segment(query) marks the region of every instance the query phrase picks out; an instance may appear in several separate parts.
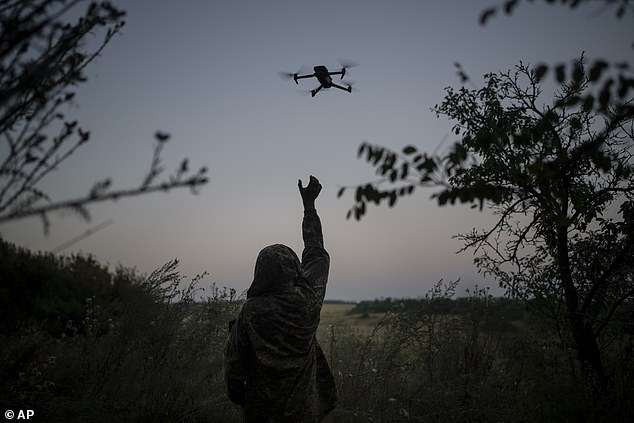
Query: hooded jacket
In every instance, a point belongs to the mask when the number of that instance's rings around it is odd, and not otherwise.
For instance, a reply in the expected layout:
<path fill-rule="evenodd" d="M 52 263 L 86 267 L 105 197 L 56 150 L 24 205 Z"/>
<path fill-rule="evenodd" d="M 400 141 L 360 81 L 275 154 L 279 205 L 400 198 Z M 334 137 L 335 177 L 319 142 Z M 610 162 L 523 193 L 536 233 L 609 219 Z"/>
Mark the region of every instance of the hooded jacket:
<path fill-rule="evenodd" d="M 243 305 L 235 322 L 231 328 L 225 351 L 224 375 L 229 398 L 243 408 L 243 421 L 247 423 L 312 423 L 321 421 L 336 404 L 336 389 L 333 377 L 316 337 L 327 281 L 329 266 L 329 256 L 323 245 L 323 238 L 320 220 L 314 209 L 306 209 L 302 225 L 304 244 L 301 263 L 294 251 L 285 245 L 277 244 L 266 247 L 259 253 L 255 266 L 254 279 L 247 293 L 247 300 Z"/>

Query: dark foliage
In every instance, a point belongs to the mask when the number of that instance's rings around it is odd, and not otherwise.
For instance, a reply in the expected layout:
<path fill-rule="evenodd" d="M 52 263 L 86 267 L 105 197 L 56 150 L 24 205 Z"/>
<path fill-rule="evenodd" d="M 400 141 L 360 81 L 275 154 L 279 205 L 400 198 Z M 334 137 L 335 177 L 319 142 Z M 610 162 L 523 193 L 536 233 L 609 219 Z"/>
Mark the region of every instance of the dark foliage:
<path fill-rule="evenodd" d="M 58 335 L 64 332 L 69 321 L 81 324 L 87 300 L 104 305 L 116 296 L 111 273 L 91 256 L 76 255 L 68 257 L 56 256 L 49 253 L 34 253 L 16 246 L 0 239 L 0 273 L 2 280 L 0 287 L 0 333 L 18 333 L 23 326 L 27 326 L 36 322 L 44 325 L 50 332 Z"/>
<path fill-rule="evenodd" d="M 380 203 L 387 198 L 392 206 L 398 197 L 409 194 L 418 186 L 442 186 L 442 190 L 433 194 L 440 205 L 458 202 L 491 209 L 498 217 L 497 223 L 485 231 L 475 231 L 457 236 L 477 254 L 474 263 L 486 275 L 493 275 L 510 295 L 542 308 L 577 351 L 581 374 L 593 402 L 603 396 L 612 376 L 605 370 L 602 351 L 611 338 L 607 329 L 634 299 L 634 284 L 631 265 L 634 261 L 634 233 L 632 229 L 632 206 L 634 199 L 634 164 L 632 160 L 634 125 L 629 103 L 601 111 L 568 100 L 584 93 L 590 83 L 582 57 L 578 63 L 582 79 L 562 84 L 551 105 L 540 100 L 541 88 L 535 70 L 522 64 L 509 72 L 485 75 L 485 87 L 478 89 L 447 89 L 445 100 L 434 108 L 436 114 L 446 116 L 455 122 L 454 132 L 462 138 L 447 155 L 438 158 L 419 153 L 413 145 L 405 147 L 401 156 L 382 147 L 362 145 L 360 151 L 381 175 L 389 175 L 389 180 L 357 187 L 356 204 L 351 211 L 358 219 L 366 212 L 366 202 Z M 398 186 L 382 189 L 382 182 Z M 618 209 L 620 218 L 610 218 Z"/>
<path fill-rule="evenodd" d="M 460 297 L 462 298 L 415 298 L 396 299 L 388 298 L 362 301 L 356 304 L 348 313 L 352 315 L 358 315 L 365 316 L 370 314 L 385 313 L 413 314 L 420 313 L 425 313 L 450 316 L 466 316 L 473 307 L 486 307 L 490 322 L 490 330 L 504 330 L 508 328 L 507 322 L 524 320 L 527 308 L 526 304 L 521 300 L 500 297 L 478 298 Z"/>
<path fill-rule="evenodd" d="M 221 375 L 223 346 L 227 335 L 227 323 L 239 306 L 233 290 L 212 288 L 206 301 L 201 300 L 197 284 L 204 275 L 187 280 L 178 273 L 175 259 L 146 277 L 124 267 L 111 272 L 90 256 L 59 257 L 46 253 L 30 253 L 3 241 L 0 250 L 0 263 L 2 330 L 0 334 L 0 406 L 4 409 L 33 409 L 39 421 L 235 421 L 238 415 L 225 396 Z"/>
<path fill-rule="evenodd" d="M 582 103 L 585 108 L 592 108 L 605 112 L 612 106 L 628 103 L 634 92 L 634 64 L 627 60 L 612 62 L 602 58 L 594 58 L 589 66 L 588 79 L 592 88 L 585 94 L 572 97 L 567 100 L 571 104 Z M 629 0 L 544 0 L 545 4 L 554 5 L 558 4 L 567 7 L 572 11 L 590 5 L 600 12 L 613 11 L 615 19 L 620 20 L 634 15 L 634 4 Z M 581 80 L 583 76 L 583 72 L 578 63 L 540 63 L 535 66 L 536 81 L 540 81 L 550 73 L 556 80 L 560 84 Z M 499 5 L 490 7 L 482 11 L 479 21 L 484 26 L 494 17 L 499 14 L 512 15 L 520 3 L 534 3 L 534 0 L 508 0 Z M 628 113 L 632 115 L 632 106 L 630 103 L 626 108 Z M 634 50 L 634 40 L 621 40 L 625 43 L 631 42 L 631 46 Z M 469 77 L 464 76 L 463 83 Z M 597 38 L 602 37 L 599 31 Z"/>

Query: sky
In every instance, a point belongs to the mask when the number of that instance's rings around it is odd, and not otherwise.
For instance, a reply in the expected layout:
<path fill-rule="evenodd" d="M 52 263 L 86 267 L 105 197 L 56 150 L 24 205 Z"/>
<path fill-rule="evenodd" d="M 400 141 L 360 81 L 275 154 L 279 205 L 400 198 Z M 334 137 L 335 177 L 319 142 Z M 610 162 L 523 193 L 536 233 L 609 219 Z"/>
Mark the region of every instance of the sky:
<path fill-rule="evenodd" d="M 573 11 L 561 6 L 522 2 L 511 17 L 497 16 L 484 28 L 477 22 L 482 9 L 502 2 L 465 0 L 423 1 L 195 1 L 157 0 L 150 2 L 112 2 L 127 12 L 126 25 L 85 72 L 89 82 L 79 87 L 76 104 L 70 114 L 92 133 L 92 139 L 41 185 L 57 201 L 86 194 L 96 180 L 113 177 L 113 189 L 138 186 L 149 168 L 155 130 L 171 133 L 162 158 L 168 173 L 177 168 L 181 159 L 188 156 L 192 168 L 208 166 L 210 181 L 197 196 L 184 189 L 91 206 L 92 220 L 88 224 L 69 212 L 53 216 L 50 234 L 46 236 L 37 217 L 0 226 L 1 237 L 32 250 L 50 251 L 97 224 L 112 220 L 112 224 L 64 250 L 63 254 L 88 253 L 113 267 L 120 264 L 147 273 L 176 257 L 185 276 L 208 272 L 201 285 L 231 286 L 240 293 L 249 288 L 258 251 L 269 244 L 284 243 L 301 255 L 301 202 L 296 181 L 315 174 L 324 186 L 316 206 L 323 223 L 325 245 L 332 259 L 326 298 L 350 300 L 423 296 L 436 281 L 461 279 L 461 287 L 489 286 L 500 295 L 496 280 L 483 279 L 472 264 L 472 253 L 455 254 L 462 244 L 451 235 L 491 225 L 494 216 L 465 206 L 439 207 L 429 197 L 431 189 L 401 200 L 395 208 L 373 207 L 360 222 L 344 218 L 353 201 L 350 192 L 337 200 L 338 188 L 375 180 L 372 167 L 355 156 L 359 145 L 364 141 L 398 150 L 409 144 L 430 152 L 445 138 L 440 151 L 454 140 L 449 134 L 452 122 L 437 118 L 430 108 L 442 101 L 445 86 L 460 87 L 453 63 L 459 62 L 478 87 L 484 73 L 507 70 L 519 63 L 570 62 L 584 50 L 587 57 L 623 60 L 632 57 L 631 19 L 616 20 L 613 13 L 593 4 Z M 341 58 L 360 64 L 349 72 L 357 91 L 322 90 L 315 98 L 297 92 L 317 87 L 315 79 L 301 80 L 299 86 L 277 75 L 322 64 L 336 69 Z"/>

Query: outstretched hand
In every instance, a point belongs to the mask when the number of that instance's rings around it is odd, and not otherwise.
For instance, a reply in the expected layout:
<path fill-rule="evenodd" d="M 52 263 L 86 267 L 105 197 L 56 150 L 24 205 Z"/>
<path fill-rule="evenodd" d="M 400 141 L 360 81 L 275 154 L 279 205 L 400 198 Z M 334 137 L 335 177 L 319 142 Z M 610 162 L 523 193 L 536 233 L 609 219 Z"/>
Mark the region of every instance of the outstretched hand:
<path fill-rule="evenodd" d="M 304 188 L 302 184 L 301 178 L 298 182 L 299 189 L 305 208 L 314 208 L 314 201 L 318 196 L 322 188 L 322 186 L 317 178 L 311 175 L 309 181 L 308 185 Z"/>

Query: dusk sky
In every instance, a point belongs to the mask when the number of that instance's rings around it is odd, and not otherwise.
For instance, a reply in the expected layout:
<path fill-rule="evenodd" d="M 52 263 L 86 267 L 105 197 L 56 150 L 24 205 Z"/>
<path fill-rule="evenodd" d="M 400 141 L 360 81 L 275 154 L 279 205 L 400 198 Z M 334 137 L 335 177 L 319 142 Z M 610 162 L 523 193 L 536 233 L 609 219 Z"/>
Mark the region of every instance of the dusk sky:
<path fill-rule="evenodd" d="M 301 255 L 301 202 L 297 187 L 298 177 L 307 182 L 310 173 L 318 177 L 324 187 L 316 206 L 322 220 L 326 247 L 332 258 L 327 298 L 355 300 L 383 297 L 421 297 L 437 279 L 461 279 L 463 288 L 477 284 L 496 287 L 495 280 L 483 280 L 473 267 L 471 254 L 455 254 L 462 244 L 450 236 L 493 222 L 493 216 L 461 206 L 439 208 L 426 191 L 401 200 L 394 209 L 372 207 L 362 222 L 344 219 L 352 202 L 351 191 L 341 199 L 335 198 L 339 187 L 374 180 L 373 168 L 355 157 L 360 142 L 366 141 L 399 150 L 408 143 L 430 152 L 446 137 L 441 149 L 455 141 L 449 133 L 451 122 L 437 118 L 430 108 L 442 101 L 445 86 L 461 86 L 453 64 L 459 62 L 478 87 L 485 72 L 508 70 L 518 63 L 570 62 L 584 50 L 587 57 L 619 61 L 631 58 L 634 38 L 630 17 L 616 21 L 613 10 L 591 5 L 572 11 L 566 7 L 522 2 L 512 16 L 496 16 L 484 28 L 477 23 L 482 9 L 502 2 L 489 1 L 193 1 L 159 0 L 112 3 L 127 11 L 126 26 L 87 70 L 88 82 L 79 88 L 76 107 L 70 112 L 93 136 L 58 172 L 50 176 L 42 186 L 57 201 L 86 194 L 96 180 L 112 176 L 114 189 L 138 186 L 149 167 L 156 129 L 172 134 L 162 159 L 168 173 L 177 168 L 182 157 L 189 157 L 192 169 L 207 165 L 211 182 L 197 195 L 181 190 L 90 206 L 93 219 L 89 224 L 70 213 L 53 216 L 50 234 L 47 238 L 37 217 L 0 226 L 1 236 L 29 249 L 48 251 L 97 224 L 112 219 L 113 224 L 65 250 L 64 255 L 82 250 L 115 267 L 118 263 L 148 273 L 176 256 L 181 262 L 180 270 L 189 277 L 207 270 L 206 282 L 236 288 L 239 294 L 250 286 L 257 252 L 271 243 L 285 243 Z M 349 72 L 358 91 L 351 94 L 333 89 L 322 91 L 314 98 L 297 92 L 318 86 L 313 78 L 295 83 L 279 78 L 278 73 L 321 64 L 336 68 L 340 58 L 360 64 Z"/>

